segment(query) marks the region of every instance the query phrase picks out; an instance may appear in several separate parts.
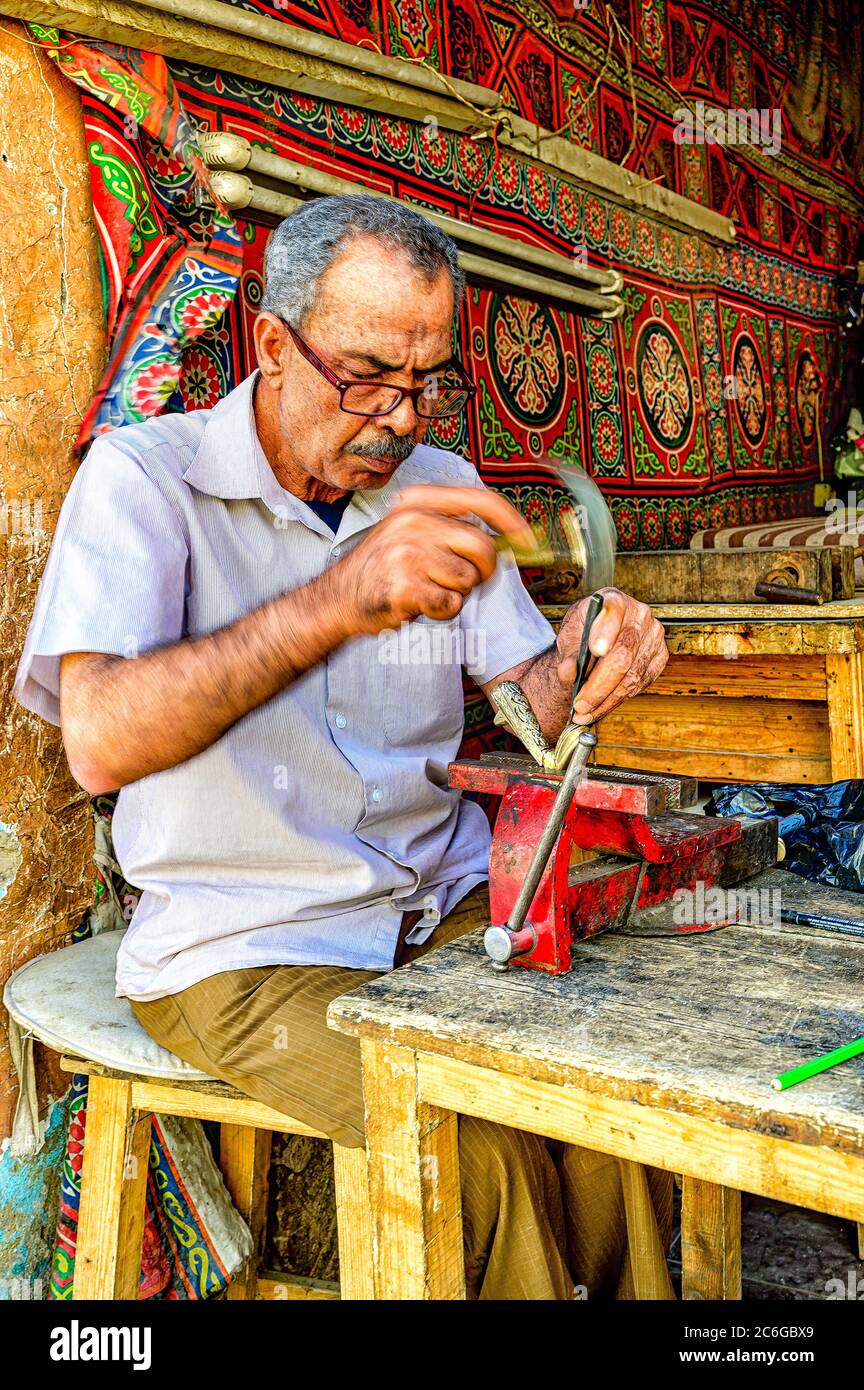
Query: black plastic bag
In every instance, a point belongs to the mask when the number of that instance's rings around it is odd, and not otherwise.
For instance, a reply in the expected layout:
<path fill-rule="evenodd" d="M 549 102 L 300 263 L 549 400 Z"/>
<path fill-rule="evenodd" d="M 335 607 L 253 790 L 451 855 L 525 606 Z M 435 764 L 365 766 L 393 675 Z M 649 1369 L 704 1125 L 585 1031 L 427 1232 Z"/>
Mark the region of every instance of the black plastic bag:
<path fill-rule="evenodd" d="M 864 780 L 854 779 L 823 785 L 797 784 L 728 784 L 715 789 L 706 806 L 706 813 L 723 815 L 744 814 L 760 818 L 777 817 L 778 833 L 787 850 L 783 867 L 812 881 L 848 890 L 864 892 Z"/>

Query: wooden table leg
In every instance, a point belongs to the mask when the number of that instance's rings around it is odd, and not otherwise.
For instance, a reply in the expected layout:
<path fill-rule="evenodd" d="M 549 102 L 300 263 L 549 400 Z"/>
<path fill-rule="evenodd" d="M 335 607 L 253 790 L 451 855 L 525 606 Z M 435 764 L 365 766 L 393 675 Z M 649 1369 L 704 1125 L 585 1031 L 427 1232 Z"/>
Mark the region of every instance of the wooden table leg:
<path fill-rule="evenodd" d="M 223 1123 L 220 1128 L 220 1167 L 227 1189 L 236 1208 L 249 1227 L 253 1241 L 253 1251 L 246 1267 L 230 1283 L 226 1294 L 229 1300 L 254 1300 L 257 1296 L 257 1278 L 263 1251 L 266 1227 L 269 1169 L 273 1132 L 250 1126 Z"/>
<path fill-rule="evenodd" d="M 686 1300 L 740 1300 L 742 1288 L 741 1253 L 741 1195 L 739 1191 L 684 1175 L 682 1190 L 681 1241 L 682 1263 L 682 1298 Z"/>
<path fill-rule="evenodd" d="M 73 1290 L 74 1300 L 134 1300 L 138 1298 L 152 1115 L 139 1115 L 131 1107 L 131 1083 L 90 1075 L 88 1083 L 85 1136 Z"/>
<path fill-rule="evenodd" d="M 373 1258 L 373 1243 L 368 1181 L 368 1167 L 366 1151 L 363 1147 L 349 1148 L 334 1143 L 333 1148 L 340 1277 L 340 1299 L 352 1301 L 374 1300 Z"/>
<path fill-rule="evenodd" d="M 370 1203 L 374 1237 L 375 1295 L 378 1300 L 464 1300 L 465 1286 L 456 1114 L 417 1100 L 416 1054 L 409 1049 L 362 1040 Z"/>
<path fill-rule="evenodd" d="M 825 656 L 831 765 L 831 781 L 864 777 L 864 669 L 864 654 L 857 652 L 850 653 L 829 653 Z"/>

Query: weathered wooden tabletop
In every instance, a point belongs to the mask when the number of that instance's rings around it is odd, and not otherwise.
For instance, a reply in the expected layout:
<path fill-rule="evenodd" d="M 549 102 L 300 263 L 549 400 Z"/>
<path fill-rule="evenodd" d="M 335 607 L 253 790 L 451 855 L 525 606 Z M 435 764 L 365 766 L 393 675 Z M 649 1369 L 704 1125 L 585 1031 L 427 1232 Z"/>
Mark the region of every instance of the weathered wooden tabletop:
<path fill-rule="evenodd" d="M 572 972 L 555 977 L 521 968 L 498 974 L 482 949 L 482 931 L 474 932 L 333 1002 L 327 1019 L 340 1031 L 466 1061 L 490 1069 L 692 1115 L 806 1144 L 821 1144 L 864 1158 L 864 1055 L 781 1093 L 771 1089 L 774 1075 L 864 1035 L 864 942 L 818 930 L 785 926 L 735 926 L 699 936 L 643 939 L 606 934 L 575 946 Z"/>

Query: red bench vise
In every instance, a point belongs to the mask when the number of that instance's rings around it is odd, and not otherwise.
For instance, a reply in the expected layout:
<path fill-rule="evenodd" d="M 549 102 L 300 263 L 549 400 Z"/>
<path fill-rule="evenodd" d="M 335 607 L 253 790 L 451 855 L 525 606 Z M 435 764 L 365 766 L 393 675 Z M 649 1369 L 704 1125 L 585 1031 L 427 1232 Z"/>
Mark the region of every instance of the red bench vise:
<path fill-rule="evenodd" d="M 458 760 L 449 766 L 450 786 L 502 796 L 493 834 L 489 870 L 491 922 L 485 941 L 487 952 L 502 970 L 511 962 L 557 975 L 570 970 L 572 943 L 609 930 L 639 935 L 664 935 L 712 930 L 736 920 L 736 914 L 699 920 L 699 904 L 707 901 L 709 889 L 728 889 L 777 864 L 777 821 L 742 817 L 708 817 L 685 810 L 697 801 L 697 784 L 694 778 L 592 766 L 579 784 L 520 932 L 509 931 L 506 925 L 562 780 L 562 772 L 545 771 L 527 755 L 487 754 L 477 760 Z M 694 903 L 697 920 L 689 922 L 681 901 Z M 684 900 L 680 889 L 694 896 Z M 585 850 L 596 856 L 585 860 Z"/>

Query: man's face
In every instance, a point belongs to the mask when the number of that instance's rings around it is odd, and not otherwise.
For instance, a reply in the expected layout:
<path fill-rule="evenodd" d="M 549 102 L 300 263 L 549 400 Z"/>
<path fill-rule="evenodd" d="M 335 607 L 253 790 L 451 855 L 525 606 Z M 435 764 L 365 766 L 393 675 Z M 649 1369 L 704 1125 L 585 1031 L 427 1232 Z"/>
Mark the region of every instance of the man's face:
<path fill-rule="evenodd" d="M 451 357 L 452 283 L 445 269 L 432 282 L 412 266 L 404 252 L 389 249 L 372 237 L 354 237 L 320 280 L 318 303 L 298 332 L 333 372 L 343 380 L 379 380 L 402 386 L 422 386 L 427 375 L 441 369 Z M 410 400 L 404 399 L 392 413 L 378 417 L 359 417 L 341 410 L 339 392 L 302 356 L 278 317 L 264 312 L 255 321 L 254 332 L 262 379 L 256 397 L 256 419 L 262 444 L 280 481 L 297 482 L 298 470 L 307 476 L 312 496 L 334 488 L 342 492 L 382 487 L 425 435 L 429 421 L 418 417 Z"/>

